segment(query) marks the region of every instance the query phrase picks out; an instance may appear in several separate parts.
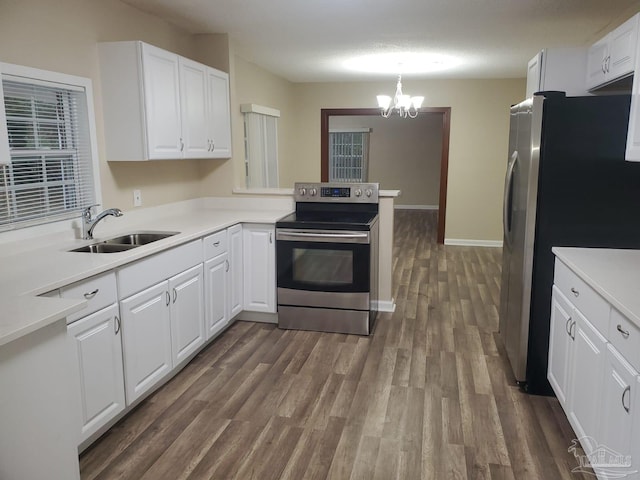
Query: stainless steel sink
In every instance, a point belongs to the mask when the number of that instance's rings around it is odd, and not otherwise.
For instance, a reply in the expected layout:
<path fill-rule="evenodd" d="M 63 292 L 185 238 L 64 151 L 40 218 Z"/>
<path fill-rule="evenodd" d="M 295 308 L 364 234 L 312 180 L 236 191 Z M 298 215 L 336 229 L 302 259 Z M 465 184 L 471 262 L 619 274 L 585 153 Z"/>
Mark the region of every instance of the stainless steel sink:
<path fill-rule="evenodd" d="M 70 252 L 99 253 L 111 253 L 120 252 L 128 250 L 173 236 L 181 232 L 134 232 L 129 234 L 116 237 L 100 242 L 70 250 Z"/>
<path fill-rule="evenodd" d="M 113 244 L 101 243 L 94 244 L 88 245 L 71 250 L 71 252 L 98 253 L 112 253 L 125 251 L 136 247 L 136 245 Z"/>
<path fill-rule="evenodd" d="M 135 232 L 129 234 L 109 239 L 104 242 L 108 244 L 129 245 L 137 246 L 144 245 L 178 234 L 180 232 Z"/>

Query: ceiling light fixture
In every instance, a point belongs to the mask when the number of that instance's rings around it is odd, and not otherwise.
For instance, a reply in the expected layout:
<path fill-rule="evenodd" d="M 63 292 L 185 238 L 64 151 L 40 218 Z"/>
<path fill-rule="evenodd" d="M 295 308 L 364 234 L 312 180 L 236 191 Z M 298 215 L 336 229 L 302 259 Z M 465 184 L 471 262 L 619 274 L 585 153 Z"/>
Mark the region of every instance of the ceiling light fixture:
<path fill-rule="evenodd" d="M 381 115 L 385 118 L 389 118 L 395 111 L 401 118 L 416 118 L 419 112 L 419 110 L 424 100 L 424 96 L 416 96 L 412 97 L 409 95 L 403 94 L 402 89 L 401 75 L 398 75 L 398 79 L 395 94 L 393 98 L 386 95 L 378 95 L 377 97 L 378 105 L 381 110 Z"/>

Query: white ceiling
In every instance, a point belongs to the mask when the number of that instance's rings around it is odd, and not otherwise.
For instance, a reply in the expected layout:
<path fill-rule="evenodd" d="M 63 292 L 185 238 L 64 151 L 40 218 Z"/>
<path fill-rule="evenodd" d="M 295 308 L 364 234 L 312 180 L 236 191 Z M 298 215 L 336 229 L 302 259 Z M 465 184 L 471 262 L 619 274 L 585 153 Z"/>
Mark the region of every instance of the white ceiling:
<path fill-rule="evenodd" d="M 526 62 L 540 49 L 546 47 L 587 45 L 640 9 L 639 0 L 123 0 L 128 4 L 156 15 L 192 33 L 228 33 L 241 56 L 293 82 L 361 80 L 390 77 L 385 75 L 350 71 L 343 63 L 358 56 L 379 53 L 409 52 L 448 55 L 457 58 L 460 64 L 447 70 L 428 74 L 412 74 L 411 78 L 517 78 L 526 76 Z"/>

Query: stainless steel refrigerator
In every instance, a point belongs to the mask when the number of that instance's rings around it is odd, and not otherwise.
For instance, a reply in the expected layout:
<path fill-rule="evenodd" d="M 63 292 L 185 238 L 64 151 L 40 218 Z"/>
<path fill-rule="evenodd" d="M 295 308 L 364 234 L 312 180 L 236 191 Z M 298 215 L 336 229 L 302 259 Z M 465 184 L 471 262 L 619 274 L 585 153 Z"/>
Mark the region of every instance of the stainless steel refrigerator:
<path fill-rule="evenodd" d="M 503 217 L 504 235 L 499 329 L 515 378 L 527 392 L 538 394 L 553 394 L 547 379 L 547 365 L 554 259 L 551 248 L 557 246 L 640 248 L 640 163 L 626 162 L 624 158 L 630 101 L 629 95 L 567 97 L 561 92 L 543 92 L 511 108 L 509 150 L 505 180 Z"/>

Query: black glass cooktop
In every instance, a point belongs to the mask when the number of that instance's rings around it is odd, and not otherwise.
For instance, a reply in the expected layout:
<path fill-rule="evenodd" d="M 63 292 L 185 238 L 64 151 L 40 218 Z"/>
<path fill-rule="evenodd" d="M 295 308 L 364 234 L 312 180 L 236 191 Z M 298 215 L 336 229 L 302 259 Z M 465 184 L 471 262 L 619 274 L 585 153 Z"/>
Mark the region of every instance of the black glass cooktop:
<path fill-rule="evenodd" d="M 351 205 L 347 208 L 323 209 L 318 209 L 310 208 L 308 203 L 298 207 L 295 212 L 281 219 L 276 222 L 276 228 L 320 229 L 349 230 L 364 231 L 369 230 L 376 220 L 378 216 L 377 205 L 373 208 L 364 208 L 360 205 Z"/>

